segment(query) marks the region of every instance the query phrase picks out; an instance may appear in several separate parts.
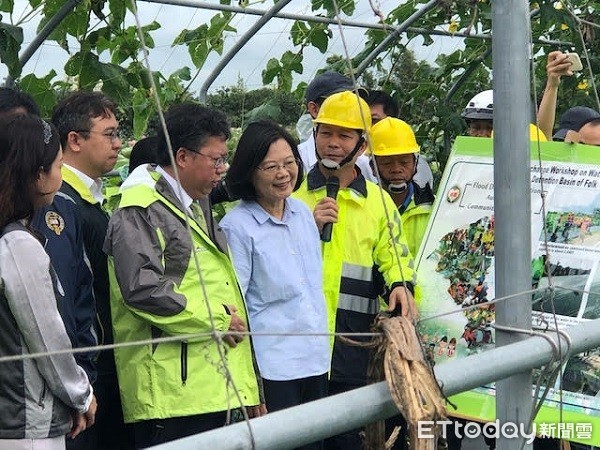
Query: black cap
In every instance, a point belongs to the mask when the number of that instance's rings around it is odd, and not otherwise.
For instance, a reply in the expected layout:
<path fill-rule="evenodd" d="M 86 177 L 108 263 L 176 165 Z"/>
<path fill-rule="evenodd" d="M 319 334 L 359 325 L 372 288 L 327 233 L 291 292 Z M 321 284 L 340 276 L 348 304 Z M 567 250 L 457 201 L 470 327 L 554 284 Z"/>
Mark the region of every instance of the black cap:
<path fill-rule="evenodd" d="M 560 117 L 559 126 L 559 130 L 553 135 L 553 139 L 563 141 L 568 131 L 571 130 L 578 132 L 582 126 L 589 122 L 600 118 L 600 113 L 591 108 L 582 106 L 577 106 L 569 109 Z"/>
<path fill-rule="evenodd" d="M 337 72 L 330 71 L 319 75 L 310 82 L 306 89 L 305 97 L 306 103 L 311 102 L 315 102 L 321 98 L 325 98 L 335 93 L 355 90 L 351 79 Z M 365 89 L 359 88 L 359 91 Z"/>

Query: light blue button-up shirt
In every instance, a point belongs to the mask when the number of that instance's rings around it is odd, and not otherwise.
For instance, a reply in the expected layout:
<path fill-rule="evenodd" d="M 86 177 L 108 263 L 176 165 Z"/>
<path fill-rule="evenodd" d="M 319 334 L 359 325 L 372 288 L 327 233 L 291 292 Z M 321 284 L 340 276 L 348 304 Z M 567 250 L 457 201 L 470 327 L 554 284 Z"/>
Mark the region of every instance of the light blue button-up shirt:
<path fill-rule="evenodd" d="M 289 197 L 286 202 L 282 221 L 270 215 L 256 202 L 243 201 L 226 215 L 220 223 L 227 236 L 233 257 L 233 262 L 245 296 L 249 314 L 250 327 L 253 332 L 294 333 L 323 333 L 319 336 L 252 336 L 261 377 L 271 380 L 282 381 L 321 375 L 329 370 L 330 354 L 325 301 L 323 291 L 321 246 L 318 231 L 311 212 L 301 201 Z"/>

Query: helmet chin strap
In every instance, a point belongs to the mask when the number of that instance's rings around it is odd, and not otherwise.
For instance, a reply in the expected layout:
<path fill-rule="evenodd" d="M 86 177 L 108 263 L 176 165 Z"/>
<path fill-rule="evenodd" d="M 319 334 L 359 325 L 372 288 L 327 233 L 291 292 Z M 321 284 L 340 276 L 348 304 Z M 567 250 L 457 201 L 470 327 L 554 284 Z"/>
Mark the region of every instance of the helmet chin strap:
<path fill-rule="evenodd" d="M 387 183 L 387 180 L 384 180 L 388 186 L 388 190 L 392 193 L 397 194 L 401 194 L 407 191 L 408 183 L 406 182 L 394 184 L 395 183 Z"/>
<path fill-rule="evenodd" d="M 402 194 L 407 191 L 408 185 L 413 179 L 417 172 L 417 167 L 419 156 L 415 154 L 415 168 L 413 174 L 409 180 L 405 182 L 399 183 L 392 183 L 388 180 L 382 177 L 381 178 L 382 182 L 387 185 L 389 193 L 398 194 Z"/>

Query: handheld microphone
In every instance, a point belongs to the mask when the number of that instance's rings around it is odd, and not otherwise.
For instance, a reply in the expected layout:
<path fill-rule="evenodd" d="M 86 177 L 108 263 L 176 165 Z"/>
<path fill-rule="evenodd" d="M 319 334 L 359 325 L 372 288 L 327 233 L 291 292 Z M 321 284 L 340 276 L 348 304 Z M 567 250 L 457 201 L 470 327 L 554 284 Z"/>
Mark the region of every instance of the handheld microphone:
<path fill-rule="evenodd" d="M 336 200 L 340 185 L 339 178 L 335 176 L 332 176 L 327 179 L 326 184 L 326 196 L 332 198 Z M 324 242 L 330 242 L 331 240 L 332 231 L 333 223 L 332 222 L 324 224 L 321 234 L 321 240 Z"/>

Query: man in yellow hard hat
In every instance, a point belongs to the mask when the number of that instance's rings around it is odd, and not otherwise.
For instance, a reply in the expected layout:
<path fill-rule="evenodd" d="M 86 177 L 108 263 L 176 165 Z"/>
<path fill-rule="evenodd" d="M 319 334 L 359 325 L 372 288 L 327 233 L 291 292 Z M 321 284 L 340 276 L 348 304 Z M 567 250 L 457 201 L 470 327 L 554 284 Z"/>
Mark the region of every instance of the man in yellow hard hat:
<path fill-rule="evenodd" d="M 423 188 L 413 181 L 417 170 L 420 147 L 417 143 L 413 129 L 405 122 L 399 119 L 391 117 L 386 117 L 374 125 L 370 130 L 371 148 L 374 157 L 371 161 L 374 170 L 378 171 L 383 187 L 391 196 L 402 217 L 403 230 L 406 235 L 411 254 L 416 255 L 423 237 L 431 213 L 434 195 L 428 183 Z"/>
<path fill-rule="evenodd" d="M 416 280 L 412 258 L 394 203 L 386 192 L 382 200 L 377 185 L 365 179 L 355 161 L 366 149 L 366 135 L 371 124 L 370 110 L 366 102 L 350 91 L 344 91 L 330 96 L 324 101 L 314 122 L 317 160 L 301 186 L 294 194 L 312 209 L 317 226 L 322 234 L 324 290 L 327 306 L 329 331 L 339 333 L 368 332 L 380 308 L 372 267 L 377 266 L 390 293 L 388 310 L 399 312 L 412 319 L 416 317 L 416 307 L 413 296 Z M 336 338 L 333 347 L 329 392 L 332 395 L 367 385 L 368 349 L 348 345 Z M 327 440 L 326 449 L 362 450 L 362 442 L 358 429 Z M 392 213 L 391 227 L 389 227 L 385 210 Z"/>

